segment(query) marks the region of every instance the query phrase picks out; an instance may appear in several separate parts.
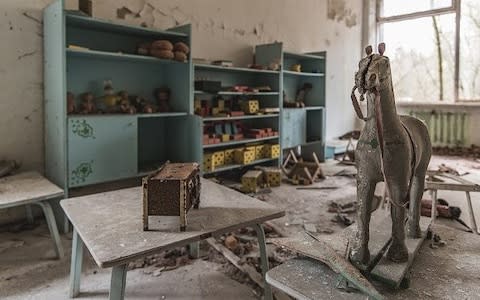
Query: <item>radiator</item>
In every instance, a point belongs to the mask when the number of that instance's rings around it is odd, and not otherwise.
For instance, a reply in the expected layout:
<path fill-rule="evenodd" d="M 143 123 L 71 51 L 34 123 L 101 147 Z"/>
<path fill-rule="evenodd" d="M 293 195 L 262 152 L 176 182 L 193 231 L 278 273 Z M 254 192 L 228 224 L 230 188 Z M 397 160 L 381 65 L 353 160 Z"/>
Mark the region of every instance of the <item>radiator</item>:
<path fill-rule="evenodd" d="M 432 146 L 464 146 L 466 143 L 466 130 L 468 114 L 465 112 L 451 112 L 431 110 L 429 111 L 414 111 L 410 111 L 410 115 L 419 118 L 425 122 L 429 130 Z"/>

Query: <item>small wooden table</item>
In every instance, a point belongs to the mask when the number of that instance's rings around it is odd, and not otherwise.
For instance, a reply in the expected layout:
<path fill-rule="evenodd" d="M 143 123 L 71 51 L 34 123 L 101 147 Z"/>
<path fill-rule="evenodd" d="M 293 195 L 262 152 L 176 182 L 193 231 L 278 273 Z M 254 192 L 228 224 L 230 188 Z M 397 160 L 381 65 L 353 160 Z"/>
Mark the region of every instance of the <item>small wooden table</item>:
<path fill-rule="evenodd" d="M 265 236 L 261 224 L 265 221 L 281 217 L 285 214 L 283 210 L 202 178 L 200 209 L 189 210 L 187 228 L 186 232 L 180 232 L 177 224 L 170 223 L 158 224 L 163 228 L 159 231 L 143 231 L 142 218 L 142 194 L 141 187 L 132 188 L 68 199 L 61 201 L 61 205 L 74 228 L 72 246 L 72 255 L 70 277 L 70 297 L 75 297 L 79 295 L 81 269 L 83 254 L 83 244 L 87 247 L 98 266 L 104 268 L 113 267 L 112 271 L 110 288 L 109 299 L 124 299 L 126 281 L 127 265 L 131 261 L 166 250 L 183 246 L 244 227 L 251 226 L 256 228 L 260 251 L 263 278 L 268 269 L 268 259 L 266 251 Z M 265 299 L 272 299 L 270 287 L 265 283 Z"/>
<path fill-rule="evenodd" d="M 57 257 L 62 259 L 63 255 L 63 249 L 60 238 L 53 211 L 48 200 L 64 196 L 64 191 L 54 184 L 49 181 L 37 172 L 24 172 L 18 174 L 0 178 L 0 209 L 24 205 L 26 205 L 27 218 L 30 223 L 33 223 L 33 216 L 30 205 L 34 204 L 40 206 L 44 213 L 54 244 Z"/>

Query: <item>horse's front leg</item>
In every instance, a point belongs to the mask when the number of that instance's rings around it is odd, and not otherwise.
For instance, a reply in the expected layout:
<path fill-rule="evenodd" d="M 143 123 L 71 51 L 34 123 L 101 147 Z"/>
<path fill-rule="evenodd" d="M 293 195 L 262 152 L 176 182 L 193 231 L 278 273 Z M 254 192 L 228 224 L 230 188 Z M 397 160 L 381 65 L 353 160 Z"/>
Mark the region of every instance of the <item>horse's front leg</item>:
<path fill-rule="evenodd" d="M 371 176 L 367 176 L 367 172 L 359 168 L 357 176 L 357 226 L 357 230 L 353 238 L 350 256 L 351 261 L 356 264 L 360 264 L 367 265 L 370 260 L 370 255 L 368 247 L 369 235 L 369 226 L 372 209 L 372 203 L 377 182 L 371 179 Z"/>

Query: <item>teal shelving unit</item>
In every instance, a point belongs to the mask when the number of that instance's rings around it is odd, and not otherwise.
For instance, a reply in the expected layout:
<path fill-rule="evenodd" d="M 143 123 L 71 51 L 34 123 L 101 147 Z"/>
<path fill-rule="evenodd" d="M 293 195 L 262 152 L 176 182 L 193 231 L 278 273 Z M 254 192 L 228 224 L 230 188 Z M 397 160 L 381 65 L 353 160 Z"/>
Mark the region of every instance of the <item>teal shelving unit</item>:
<path fill-rule="evenodd" d="M 222 97 L 223 99 L 258 100 L 261 108 L 280 108 L 280 71 L 251 69 L 252 68 L 232 67 L 225 67 L 213 65 L 199 64 L 194 64 L 194 77 L 198 79 L 204 79 L 217 81 L 221 82 L 222 87 L 226 87 L 238 85 L 246 85 L 251 87 L 260 86 L 269 86 L 272 91 L 262 92 L 235 92 L 222 90 L 216 93 L 211 93 L 203 91 L 195 90 L 193 94 L 195 99 L 211 101 L 216 97 Z M 217 124 L 232 121 L 237 121 L 250 128 L 271 128 L 275 131 L 280 132 L 280 113 L 270 113 L 272 114 L 248 115 L 229 117 L 219 117 L 211 116 L 200 118 L 202 125 L 198 133 L 201 138 L 204 131 L 203 128 L 212 124 Z M 226 149 L 238 148 L 261 144 L 280 144 L 280 136 L 274 136 L 258 138 L 246 138 L 239 140 L 225 142 L 214 144 L 200 144 L 200 149 L 199 153 L 202 157 L 200 163 L 203 164 L 203 154 L 206 153 L 222 151 Z M 230 164 L 217 167 L 212 171 L 205 171 L 203 175 L 211 175 L 221 172 L 245 168 L 260 164 L 263 165 L 278 166 L 280 162 L 279 158 L 258 158 L 251 163 L 241 164 Z"/>
<path fill-rule="evenodd" d="M 191 60 L 180 62 L 135 54 L 136 46 L 141 42 L 166 39 L 174 43 L 181 40 L 191 46 L 191 25 L 181 26 L 164 31 L 119 24 L 70 13 L 64 10 L 63 1 L 52 2 L 44 11 L 45 99 L 45 128 L 46 176 L 65 190 L 67 195 L 72 188 L 141 176 L 154 169 L 167 160 L 176 161 L 195 161 L 199 159 L 197 152 L 191 145 L 200 142 L 199 137 L 191 135 L 201 123 L 193 114 L 192 95 L 193 68 Z M 115 91 L 127 90 L 130 95 L 140 95 L 154 102 L 153 92 L 155 88 L 169 87 L 171 91 L 170 112 L 147 114 L 115 114 L 67 115 L 66 94 L 71 91 L 79 102 L 79 95 L 85 92 L 92 92 L 96 97 L 103 95 L 103 82 L 108 79 L 112 81 Z M 68 48 L 69 44 L 89 49 Z"/>
<path fill-rule="evenodd" d="M 283 99 L 283 91 L 290 101 L 295 100 L 297 91 L 306 83 L 312 83 L 312 90 L 305 96 L 305 108 L 282 108 L 280 112 L 280 130 L 282 154 L 286 149 L 295 148 L 300 146 L 306 159 L 311 159 L 311 153 L 314 151 L 320 160 L 325 160 L 325 130 L 326 126 L 325 117 L 326 113 L 325 88 L 326 60 L 326 52 L 321 52 L 302 54 L 284 51 L 282 43 L 272 43 L 274 44 L 261 45 L 256 47 L 256 63 L 263 65 L 268 65 L 273 62 L 281 64 L 282 68 L 280 75 L 280 91 Z M 291 67 L 297 64 L 301 65 L 301 72 L 291 71 Z"/>

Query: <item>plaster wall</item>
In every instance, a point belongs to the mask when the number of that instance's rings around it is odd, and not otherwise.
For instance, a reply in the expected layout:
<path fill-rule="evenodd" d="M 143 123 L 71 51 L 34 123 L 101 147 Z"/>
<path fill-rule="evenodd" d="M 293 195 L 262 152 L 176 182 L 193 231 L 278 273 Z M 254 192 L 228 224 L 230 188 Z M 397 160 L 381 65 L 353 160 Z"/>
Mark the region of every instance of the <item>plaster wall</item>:
<path fill-rule="evenodd" d="M 330 0 L 245 0 L 241 1 L 225 0 L 206 0 L 198 1 L 176 0 L 93 0 L 94 16 L 105 19 L 163 29 L 190 22 L 193 26 L 192 57 L 211 59 L 232 59 L 236 65 L 244 65 L 252 62 L 253 45 L 278 41 L 283 42 L 287 50 L 296 52 L 327 51 L 327 140 L 351 130 L 355 123 L 349 95 L 353 82 L 353 75 L 361 53 L 361 29 L 362 1 Z M 0 6 L 0 89 L 1 93 L 0 110 L 0 159 L 14 159 L 22 163 L 22 169 L 44 170 L 43 117 L 42 10 L 52 0 L 2 0 Z M 12 220 L 13 210 L 0 212 L 0 224 L 5 219 Z"/>

